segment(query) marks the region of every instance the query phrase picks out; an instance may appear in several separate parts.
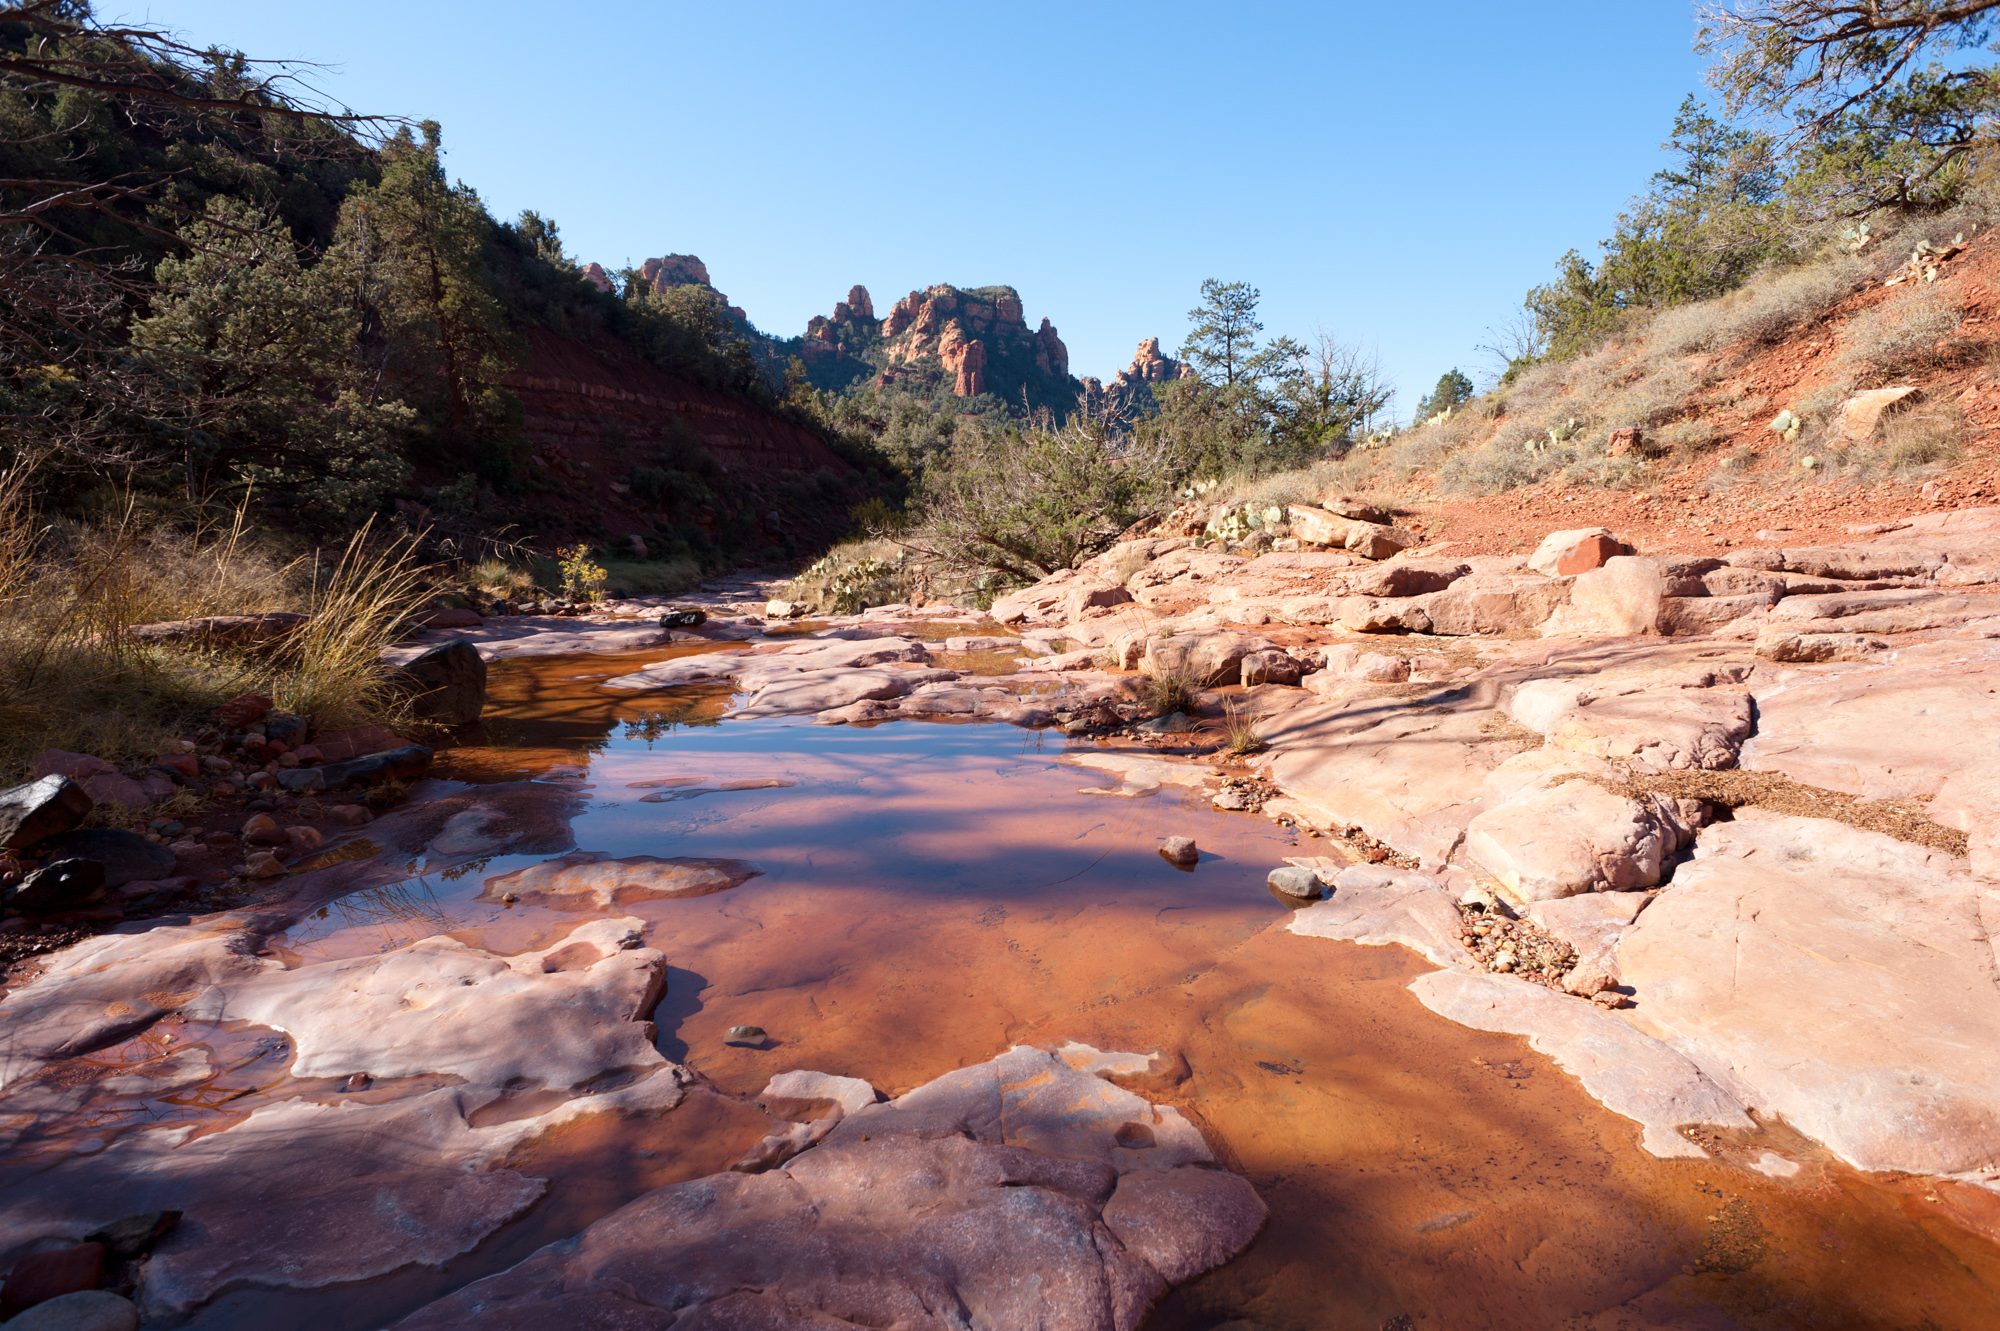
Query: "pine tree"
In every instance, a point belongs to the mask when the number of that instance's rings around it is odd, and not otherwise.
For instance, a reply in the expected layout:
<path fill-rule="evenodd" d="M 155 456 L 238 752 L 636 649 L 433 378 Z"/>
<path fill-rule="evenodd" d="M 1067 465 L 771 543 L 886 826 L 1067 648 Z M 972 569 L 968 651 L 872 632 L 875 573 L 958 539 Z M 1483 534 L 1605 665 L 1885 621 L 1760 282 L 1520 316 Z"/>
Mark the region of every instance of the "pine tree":
<path fill-rule="evenodd" d="M 361 319 L 330 268 L 305 266 L 286 226 L 240 200 L 218 197 L 183 232 L 187 252 L 159 263 L 150 311 L 133 325 L 132 346 L 181 402 L 180 459 L 190 498 L 249 484 L 310 526 L 327 528 L 373 508 L 407 473 L 399 446 L 413 419 L 402 403 L 377 397 L 357 358 Z"/>
<path fill-rule="evenodd" d="M 382 150 L 380 181 L 355 188 L 343 202 L 329 262 L 346 275 L 386 371 L 425 415 L 440 424 L 439 434 L 449 447 L 489 465 L 508 454 L 514 403 L 498 384 L 509 365 L 510 340 L 502 308 L 489 286 L 481 252 L 493 223 L 469 186 L 448 184 L 441 162 L 437 124 L 425 122 L 421 140 L 404 130 Z"/>

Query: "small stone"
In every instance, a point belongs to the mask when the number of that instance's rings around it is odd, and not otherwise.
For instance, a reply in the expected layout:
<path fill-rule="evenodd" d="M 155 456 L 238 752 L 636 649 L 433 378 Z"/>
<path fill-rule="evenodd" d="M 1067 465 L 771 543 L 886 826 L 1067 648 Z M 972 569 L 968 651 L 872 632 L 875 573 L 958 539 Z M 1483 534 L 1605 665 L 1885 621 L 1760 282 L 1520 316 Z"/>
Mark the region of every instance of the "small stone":
<path fill-rule="evenodd" d="M 1498 899 L 1490 889 L 1480 884 L 1472 884 L 1460 896 L 1457 902 L 1460 906 L 1484 912 L 1494 912 L 1498 906 Z"/>
<path fill-rule="evenodd" d="M 1196 842 L 1191 838 L 1179 836 L 1165 838 L 1159 849 L 1160 855 L 1177 866 L 1192 866 L 1199 861 L 1199 852 Z"/>
<path fill-rule="evenodd" d="M 344 1092 L 356 1092 L 368 1089 L 372 1084 L 372 1079 L 366 1072 L 356 1072 L 347 1077 L 342 1083 L 340 1089 Z"/>
<path fill-rule="evenodd" d="M 86 1290 L 64 1295 L 39 1304 L 7 1323 L 8 1331 L 136 1331 L 141 1322 L 136 1307 L 124 1297 L 106 1290 Z"/>
<path fill-rule="evenodd" d="M 266 813 L 258 813 L 246 820 L 241 829 L 240 836 L 245 843 L 253 845 L 273 846 L 285 843 L 287 838 L 283 829 L 273 817 Z"/>
<path fill-rule="evenodd" d="M 217 724 L 229 730 L 242 729 L 262 719 L 274 705 L 270 698 L 254 694 L 245 694 L 225 702 L 216 709 L 214 714 Z"/>
<path fill-rule="evenodd" d="M 1491 969 L 1496 972 L 1505 973 L 1513 971 L 1517 964 L 1517 958 L 1515 952 L 1510 949 L 1502 949 L 1496 953 L 1491 962 Z"/>
<path fill-rule="evenodd" d="M 283 875 L 285 871 L 284 865 L 275 854 L 268 851 L 253 853 L 247 857 L 243 869 L 244 876 L 254 878 L 271 878 Z"/>
<path fill-rule="evenodd" d="M 324 837 L 318 830 L 309 826 L 297 825 L 284 828 L 286 838 L 291 848 L 295 851 L 303 853 L 321 848 L 324 843 Z"/>
<path fill-rule="evenodd" d="M 724 1045 L 748 1048 L 762 1048 L 768 1040 L 767 1032 L 763 1028 L 752 1025 L 736 1025 L 728 1028 L 724 1036 Z"/>
<path fill-rule="evenodd" d="M 325 811 L 325 815 L 329 820 L 345 826 L 361 826 L 372 820 L 372 814 L 364 806 L 351 804 L 329 806 Z"/>
<path fill-rule="evenodd" d="M 1271 871 L 1267 877 L 1267 883 L 1273 889 L 1287 896 L 1302 899 L 1316 899 L 1322 893 L 1323 885 L 1317 873 L 1310 869 L 1297 866 L 1284 866 Z"/>
<path fill-rule="evenodd" d="M 1251 799 L 1238 788 L 1228 787 L 1219 791 L 1211 801 L 1214 808 L 1226 811 L 1248 811 L 1251 806 Z"/>

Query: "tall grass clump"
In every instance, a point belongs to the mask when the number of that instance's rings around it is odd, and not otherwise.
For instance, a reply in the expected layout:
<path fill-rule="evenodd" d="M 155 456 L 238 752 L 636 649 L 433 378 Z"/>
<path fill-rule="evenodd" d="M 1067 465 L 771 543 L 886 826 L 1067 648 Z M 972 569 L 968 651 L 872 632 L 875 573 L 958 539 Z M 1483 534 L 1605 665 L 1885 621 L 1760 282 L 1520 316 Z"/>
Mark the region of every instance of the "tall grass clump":
<path fill-rule="evenodd" d="M 307 581 L 306 621 L 287 637 L 273 659 L 272 698 L 283 709 L 315 718 L 321 725 L 341 725 L 392 716 L 399 704 L 381 664 L 382 652 L 396 640 L 405 621 L 427 596 L 426 570 L 414 557 L 415 536 L 375 541 L 371 525 L 364 525 L 324 573 L 314 562 Z"/>
<path fill-rule="evenodd" d="M 406 539 L 370 546 L 366 529 L 324 573 L 312 559 L 285 559 L 248 529 L 240 510 L 217 521 L 196 517 L 176 525 L 147 518 L 128 502 L 93 524 L 45 521 L 36 509 L 33 460 L 17 459 L 0 474 L 0 783 L 20 778 L 34 753 L 49 747 L 90 752 L 119 763 L 148 761 L 169 750 L 175 739 L 205 724 L 217 703 L 244 692 L 261 692 L 316 719 L 337 724 L 391 714 L 380 654 L 421 599 L 423 574 Z M 194 642 L 149 640 L 132 632 L 139 625 L 218 614 L 300 610 L 311 616 L 301 629 L 261 649 L 231 649 Z"/>
<path fill-rule="evenodd" d="M 1187 659 L 1187 653 L 1183 651 L 1149 659 L 1143 667 L 1142 696 L 1152 711 L 1163 716 L 1178 712 L 1192 712 L 1203 684 Z"/>

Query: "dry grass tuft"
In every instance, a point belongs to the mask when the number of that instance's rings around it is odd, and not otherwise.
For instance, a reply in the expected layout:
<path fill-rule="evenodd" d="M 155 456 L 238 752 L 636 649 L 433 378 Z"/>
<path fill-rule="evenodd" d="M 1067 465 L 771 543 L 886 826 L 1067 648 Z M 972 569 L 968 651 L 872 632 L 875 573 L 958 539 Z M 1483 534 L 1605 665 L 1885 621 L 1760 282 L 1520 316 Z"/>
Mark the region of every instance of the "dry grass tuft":
<path fill-rule="evenodd" d="M 1223 752 L 1234 757 L 1243 757 L 1263 751 L 1267 747 L 1258 719 L 1233 699 L 1225 703 L 1223 722 L 1224 739 Z"/>
<path fill-rule="evenodd" d="M 1151 659 L 1143 665 L 1142 695 L 1154 714 L 1163 716 L 1178 712 L 1191 712 L 1203 685 L 1190 666 L 1185 653 L 1174 653 L 1163 659 Z"/>
<path fill-rule="evenodd" d="M 280 707 L 336 726 L 391 714 L 395 696 L 381 667 L 382 651 L 394 641 L 402 625 L 426 597 L 426 570 L 414 559 L 415 536 L 375 543 L 371 523 L 358 531 L 329 571 L 312 570 L 307 620 L 288 639 L 276 657 L 277 670 L 271 695 Z"/>
<path fill-rule="evenodd" d="M 242 692 L 265 692 L 286 706 L 335 723 L 384 716 L 388 707 L 380 655 L 422 597 L 421 572 L 405 540 L 370 553 L 364 532 L 323 578 L 309 562 L 285 560 L 254 538 L 240 509 L 222 522 L 148 523 L 129 504 L 90 526 L 43 523 L 35 509 L 33 463 L 19 460 L 0 475 L 0 782 L 21 776 L 34 752 L 50 747 L 87 751 L 120 763 L 145 762 L 168 750 L 175 738 L 203 724 L 216 704 Z M 316 616 L 289 640 L 259 653 L 142 641 L 131 632 L 139 624 L 225 613 L 249 613 L 282 609 L 306 610 Z"/>
<path fill-rule="evenodd" d="M 1941 370 L 1953 364 L 1964 349 L 1957 336 L 1965 313 L 1933 287 L 1915 288 L 1856 315 L 1847 323 L 1836 365 L 1860 387 L 1876 386 L 1903 376 Z"/>

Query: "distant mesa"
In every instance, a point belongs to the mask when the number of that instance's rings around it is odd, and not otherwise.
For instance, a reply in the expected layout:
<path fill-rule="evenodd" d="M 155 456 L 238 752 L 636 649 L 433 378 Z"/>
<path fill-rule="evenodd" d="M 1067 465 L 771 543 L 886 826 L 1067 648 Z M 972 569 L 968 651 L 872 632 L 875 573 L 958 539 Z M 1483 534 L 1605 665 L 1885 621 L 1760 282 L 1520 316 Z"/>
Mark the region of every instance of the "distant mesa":
<path fill-rule="evenodd" d="M 1185 374 L 1185 366 L 1162 353 L 1157 337 L 1142 342 L 1131 366 L 1107 384 L 1071 377 L 1069 352 L 1053 322 L 1046 317 L 1029 326 L 1019 292 L 1007 285 L 966 289 L 943 283 L 908 292 L 880 317 L 868 288 L 856 283 L 827 315 L 813 315 L 801 337 L 779 338 L 757 331 L 742 311 L 730 306 L 728 314 L 773 385 L 793 358 L 804 365 L 807 378 L 818 389 L 839 393 L 864 383 L 906 391 L 921 398 L 995 398 L 1014 413 L 1046 409 L 1063 417 L 1079 403 L 1113 406 L 1123 417 L 1142 415 L 1154 406 L 1150 387 Z M 657 293 L 691 285 L 715 290 L 707 265 L 694 254 L 670 254 L 645 260 L 631 276 Z M 582 279 L 607 292 L 616 287 L 601 265 L 590 263 L 582 269 Z"/>

